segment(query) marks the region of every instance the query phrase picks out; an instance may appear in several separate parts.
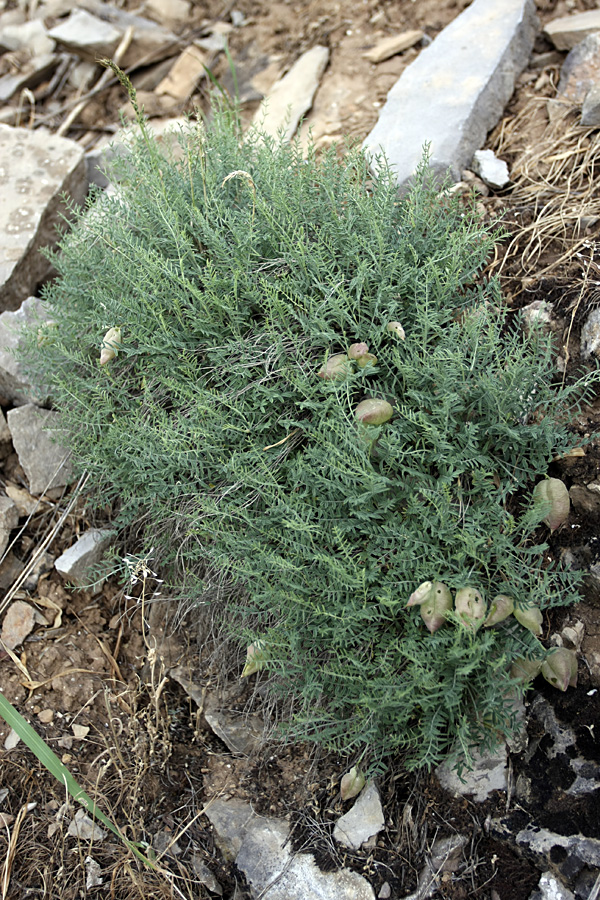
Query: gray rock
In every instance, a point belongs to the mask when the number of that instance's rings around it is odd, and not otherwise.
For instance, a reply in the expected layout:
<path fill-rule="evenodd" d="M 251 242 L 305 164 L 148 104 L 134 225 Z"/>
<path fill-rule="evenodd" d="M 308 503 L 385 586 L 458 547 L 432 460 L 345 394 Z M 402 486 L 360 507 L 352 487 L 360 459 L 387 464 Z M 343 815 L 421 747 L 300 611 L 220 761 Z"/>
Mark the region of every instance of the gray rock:
<path fill-rule="evenodd" d="M 600 840 L 579 835 L 564 836 L 535 825 L 531 825 L 519 831 L 514 839 L 518 848 L 525 851 L 540 867 L 547 868 L 551 866 L 555 868 L 555 859 L 565 860 L 571 876 L 577 873 L 585 866 L 600 868 Z M 492 829 L 496 832 L 496 823 L 492 820 Z"/>
<path fill-rule="evenodd" d="M 252 716 L 241 718 L 236 718 L 225 710 L 206 710 L 204 714 L 205 720 L 214 733 L 221 739 L 232 753 L 239 753 L 249 755 L 261 746 L 263 735 L 263 723 L 260 717 Z"/>
<path fill-rule="evenodd" d="M 15 310 L 25 298 L 33 293 L 39 282 L 50 273 L 51 267 L 39 251 L 42 246 L 54 244 L 57 236 L 56 229 L 65 210 L 61 195 L 66 192 L 76 203 L 83 202 L 88 187 L 83 150 L 75 142 L 37 130 L 33 131 L 0 124 L 0 188 L 3 201 L 0 205 L 0 310 Z"/>
<path fill-rule="evenodd" d="M 542 873 L 539 884 L 539 889 L 531 895 L 530 900 L 575 900 L 575 895 L 562 884 L 558 879 L 554 877 L 550 871 Z"/>
<path fill-rule="evenodd" d="M 21 332 L 24 327 L 37 321 L 49 323 L 50 317 L 42 301 L 34 297 L 29 297 L 23 302 L 18 310 L 0 313 L 0 395 L 5 403 L 21 405 L 32 401 L 44 405 L 48 399 L 48 391 L 31 384 L 14 352 L 22 342 Z"/>
<path fill-rule="evenodd" d="M 274 85 L 262 102 L 254 118 L 254 124 L 267 134 L 274 137 L 283 131 L 283 140 L 290 140 L 295 132 L 301 117 L 311 108 L 314 96 L 329 58 L 329 48 L 317 45 L 306 52 L 298 59 L 287 74 Z"/>
<path fill-rule="evenodd" d="M 15 94 L 26 88 L 33 89 L 49 76 L 58 65 L 59 59 L 58 55 L 50 53 L 35 58 L 23 65 L 16 74 L 9 73 L 0 77 L 0 102 L 4 102 L 9 99 Z"/>
<path fill-rule="evenodd" d="M 575 510 L 587 516 L 591 516 L 595 518 L 600 517 L 600 485 L 593 484 L 592 486 L 574 485 L 570 488 L 569 495 L 571 502 Z"/>
<path fill-rule="evenodd" d="M 436 892 L 440 882 L 440 876 L 445 872 L 453 872 L 458 867 L 467 838 L 462 835 L 456 834 L 438 840 L 433 844 L 429 860 L 419 876 L 417 890 L 409 895 L 405 896 L 404 900 L 426 900 Z"/>
<path fill-rule="evenodd" d="M 474 153 L 484 142 L 487 132 L 495 125 L 514 89 L 516 78 L 527 64 L 537 31 L 537 22 L 533 0 L 475 0 L 470 6 L 448 25 L 405 71 L 389 93 L 378 122 L 364 142 L 365 149 L 374 156 L 383 150 L 396 173 L 398 185 L 405 185 L 421 161 L 424 144 L 430 143 L 430 165 L 437 176 L 444 176 L 449 168 L 455 181 L 459 179 L 461 170 L 469 163 Z"/>
<path fill-rule="evenodd" d="M 580 350 L 581 356 L 585 359 L 589 359 L 593 356 L 600 357 L 600 307 L 591 311 L 584 324 L 581 331 L 580 344 Z"/>
<path fill-rule="evenodd" d="M 582 106 L 581 119 L 581 125 L 588 127 L 595 127 L 600 126 L 600 84 L 596 84 L 591 87 L 586 96 Z"/>
<path fill-rule="evenodd" d="M 532 324 L 540 328 L 546 333 L 552 330 L 552 321 L 553 305 L 546 301 L 536 300 L 521 309 L 521 313 L 526 330 L 531 331 Z"/>
<path fill-rule="evenodd" d="M 510 179 L 508 167 L 505 161 L 498 159 L 493 151 L 489 149 L 487 150 L 479 150 L 474 153 L 471 168 L 490 187 L 494 189 L 502 189 L 509 183 Z"/>
<path fill-rule="evenodd" d="M 61 22 L 49 32 L 49 37 L 53 39 L 59 47 L 91 62 L 104 57 L 112 57 L 122 37 L 122 31 L 110 24 L 82 9 L 74 9 L 67 20 Z"/>
<path fill-rule="evenodd" d="M 434 771 L 442 787 L 456 796 L 471 796 L 477 802 L 485 802 L 493 790 L 507 791 L 507 753 L 505 745 L 498 745 L 495 752 L 483 756 L 478 752 L 473 753 L 474 768 L 470 771 L 463 771 L 459 777 L 456 766 L 446 761 Z"/>
<path fill-rule="evenodd" d="M 112 25 L 123 34 L 129 27 L 133 27 L 133 39 L 121 62 L 121 67 L 125 69 L 138 63 L 143 58 L 151 58 L 151 62 L 157 62 L 172 54 L 177 52 L 180 43 L 175 34 L 143 16 L 128 12 L 101 0 L 80 0 L 79 6 Z"/>
<path fill-rule="evenodd" d="M 3 27 L 0 37 L 0 43 L 10 51 L 27 49 L 33 58 L 54 52 L 54 43 L 45 28 L 42 20 L 35 19 L 26 22 L 12 24 Z"/>
<path fill-rule="evenodd" d="M 89 529 L 69 548 L 55 561 L 54 565 L 57 571 L 69 582 L 78 586 L 88 586 L 90 582 L 90 567 L 96 565 L 101 562 L 104 553 L 114 538 L 114 531 L 99 529 Z M 102 586 L 100 581 L 95 587 Z"/>
<path fill-rule="evenodd" d="M 5 444 L 11 441 L 11 437 L 10 430 L 4 414 L 0 408 L 0 445 Z"/>
<path fill-rule="evenodd" d="M 13 501 L 8 496 L 0 495 L 0 557 L 2 556 L 9 542 L 11 530 L 17 526 L 19 517 L 17 508 Z"/>
<path fill-rule="evenodd" d="M 350 849 L 357 850 L 366 842 L 380 832 L 385 826 L 384 816 L 378 789 L 373 781 L 369 781 L 350 810 L 338 820 L 334 828 L 333 837 L 337 841 Z"/>
<path fill-rule="evenodd" d="M 585 38 L 570 51 L 561 68 L 561 75 L 557 90 L 557 99 L 565 99 L 576 105 L 582 104 L 591 88 L 597 83 L 600 77 L 600 35 L 594 33 Z"/>
<path fill-rule="evenodd" d="M 319 870 L 310 854 L 293 853 L 288 843 L 290 825 L 282 819 L 260 817 L 255 814 L 249 804 L 238 800 L 215 800 L 205 811 L 213 827 L 216 842 L 227 860 L 233 862 L 245 875 L 254 898 L 264 900 L 306 900 L 313 897 L 322 900 L 375 900 L 373 889 L 363 877 L 346 869 L 324 873 Z"/>
<path fill-rule="evenodd" d="M 551 21 L 544 27 L 544 32 L 558 50 L 570 50 L 576 45 L 593 32 L 600 31 L 600 10 L 591 10 L 583 13 L 562 17 Z"/>
<path fill-rule="evenodd" d="M 58 413 L 41 409 L 32 404 L 26 405 L 10 410 L 7 415 L 7 420 L 16 453 L 27 477 L 31 494 L 39 495 L 52 489 L 66 486 L 72 479 L 71 469 L 68 462 L 69 452 L 57 442 L 58 434 Z"/>

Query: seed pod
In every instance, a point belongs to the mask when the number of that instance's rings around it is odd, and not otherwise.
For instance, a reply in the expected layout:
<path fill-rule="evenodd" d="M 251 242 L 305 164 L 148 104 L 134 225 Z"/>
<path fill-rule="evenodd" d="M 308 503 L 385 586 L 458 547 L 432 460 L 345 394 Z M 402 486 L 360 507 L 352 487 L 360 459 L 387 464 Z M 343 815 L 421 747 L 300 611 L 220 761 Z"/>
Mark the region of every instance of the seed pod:
<path fill-rule="evenodd" d="M 104 336 L 101 347 L 100 365 L 104 365 L 116 357 L 118 348 L 120 346 L 122 336 L 120 327 L 113 327 L 108 330 Z"/>
<path fill-rule="evenodd" d="M 377 363 L 377 359 L 372 353 L 367 353 L 356 360 L 357 363 L 360 368 L 364 368 L 369 365 L 374 365 Z"/>
<path fill-rule="evenodd" d="M 341 353 L 330 356 L 325 364 L 318 373 L 318 377 L 328 380 L 340 380 L 348 376 L 351 372 L 351 365 L 346 355 Z"/>
<path fill-rule="evenodd" d="M 421 616 L 427 628 L 432 634 L 436 631 L 444 624 L 447 612 L 452 608 L 452 598 L 450 590 L 443 584 L 435 582 L 430 592 L 420 608 Z"/>
<path fill-rule="evenodd" d="M 544 510 L 549 509 L 542 521 L 553 531 L 567 520 L 570 510 L 570 501 L 567 487 L 560 479 L 552 478 L 547 478 L 537 484 L 533 491 L 534 504 L 542 506 Z"/>
<path fill-rule="evenodd" d="M 358 342 L 360 343 L 355 343 L 350 346 L 347 354 L 349 359 L 354 360 L 358 360 L 370 352 L 367 344 L 363 342 Z"/>
<path fill-rule="evenodd" d="M 525 682 L 532 681 L 540 673 L 543 663 L 539 660 L 534 660 L 526 658 L 519 658 L 513 661 L 510 671 L 510 677 Z"/>
<path fill-rule="evenodd" d="M 490 627 L 503 621 L 514 611 L 514 602 L 512 598 L 506 595 L 500 594 L 493 599 L 489 613 L 484 622 L 484 627 Z"/>
<path fill-rule="evenodd" d="M 432 581 L 426 581 L 419 586 L 410 596 L 407 604 L 407 608 L 413 606 L 420 605 L 426 601 L 434 586 Z"/>
<path fill-rule="evenodd" d="M 241 677 L 244 678 L 262 669 L 268 658 L 268 653 L 264 641 L 258 640 L 249 645 L 247 649 L 246 662 L 243 669 Z"/>
<path fill-rule="evenodd" d="M 405 332 L 400 322 L 395 321 L 388 323 L 386 330 L 391 333 L 396 335 L 400 340 L 405 341 Z"/>
<path fill-rule="evenodd" d="M 465 626 L 473 630 L 477 630 L 483 622 L 486 614 L 486 607 L 484 599 L 482 595 L 476 588 L 466 586 L 457 591 L 455 599 L 455 610 Z"/>
<path fill-rule="evenodd" d="M 551 651 L 542 665 L 541 670 L 543 677 L 553 686 L 562 691 L 565 692 L 571 683 L 575 687 L 577 676 L 577 658 L 574 652 L 563 647 L 559 647 Z"/>
<path fill-rule="evenodd" d="M 521 625 L 529 630 L 536 636 L 540 636 L 542 632 L 542 624 L 543 618 L 541 610 L 537 607 L 533 605 L 520 608 L 516 607 L 514 610 L 514 616 Z"/>
<path fill-rule="evenodd" d="M 340 783 L 341 796 L 344 801 L 355 797 L 360 793 L 364 786 L 366 780 L 364 774 L 354 765 L 350 771 L 343 776 Z"/>
<path fill-rule="evenodd" d="M 355 415 L 359 422 L 365 425 L 381 425 L 390 420 L 393 414 L 393 408 L 390 403 L 382 399 L 371 398 L 363 401 L 358 404 L 355 411 Z"/>

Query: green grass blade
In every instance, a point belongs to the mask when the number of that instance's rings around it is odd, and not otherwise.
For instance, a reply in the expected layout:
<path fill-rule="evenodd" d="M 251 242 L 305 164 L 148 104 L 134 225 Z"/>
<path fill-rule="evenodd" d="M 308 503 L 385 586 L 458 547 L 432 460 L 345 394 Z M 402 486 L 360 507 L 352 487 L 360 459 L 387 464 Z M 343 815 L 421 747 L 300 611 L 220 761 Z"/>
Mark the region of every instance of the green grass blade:
<path fill-rule="evenodd" d="M 84 806 L 88 812 L 101 822 L 121 840 L 140 860 L 152 868 L 156 868 L 150 860 L 139 851 L 137 847 L 122 834 L 116 825 L 111 822 L 74 778 L 68 769 L 44 741 L 0 691 L 0 714 L 10 727 L 14 729 L 22 740 L 51 774 L 56 778 L 58 782 L 65 786 L 73 798 Z"/>

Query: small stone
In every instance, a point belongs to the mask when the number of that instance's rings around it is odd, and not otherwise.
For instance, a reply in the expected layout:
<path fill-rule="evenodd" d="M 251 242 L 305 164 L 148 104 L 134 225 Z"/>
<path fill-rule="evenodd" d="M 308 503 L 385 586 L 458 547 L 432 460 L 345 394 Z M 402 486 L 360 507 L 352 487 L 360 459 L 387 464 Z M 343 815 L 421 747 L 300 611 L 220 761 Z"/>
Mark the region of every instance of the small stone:
<path fill-rule="evenodd" d="M 472 165 L 473 171 L 481 177 L 485 184 L 494 189 L 502 189 L 509 183 L 510 179 L 508 167 L 505 161 L 498 159 L 492 150 L 477 150 L 473 156 Z"/>
<path fill-rule="evenodd" d="M 45 28 L 42 20 L 34 19 L 20 24 L 7 25 L 2 28 L 1 42 L 8 50 L 13 51 L 24 49 L 28 50 L 32 58 L 41 57 L 55 51 L 54 42 Z"/>
<path fill-rule="evenodd" d="M 68 835 L 79 838 L 85 841 L 102 841 L 106 836 L 107 832 L 98 825 L 85 813 L 83 809 L 79 809 L 76 813 L 74 818 L 71 822 L 67 831 Z"/>
<path fill-rule="evenodd" d="M 374 782 L 370 780 L 351 809 L 337 821 L 333 833 L 334 839 L 350 849 L 358 850 L 363 844 L 382 830 L 385 824 L 382 806 L 378 790 Z"/>
<path fill-rule="evenodd" d="M 600 307 L 591 311 L 584 324 L 581 331 L 580 346 L 580 352 L 583 359 L 589 359 L 593 356 L 597 357 L 600 356 Z"/>
<path fill-rule="evenodd" d="M 552 321 L 553 305 L 547 301 L 539 300 L 531 303 L 521 309 L 521 314 L 523 318 L 526 329 L 530 332 L 532 324 L 539 327 L 546 333 L 550 331 L 552 326 Z"/>
<path fill-rule="evenodd" d="M 33 58 L 22 65 L 17 73 L 8 73 L 0 77 L 0 102 L 5 102 L 17 93 L 27 88 L 32 89 L 36 87 L 43 81 L 48 78 L 57 66 L 59 61 L 59 56 L 51 53 Z"/>
<path fill-rule="evenodd" d="M 311 108 L 314 96 L 329 58 L 329 51 L 327 47 L 317 45 L 303 54 L 284 77 L 275 84 L 261 104 L 253 120 L 254 125 L 267 135 L 277 138 L 281 132 L 283 141 L 289 141 L 295 132 L 301 117 Z"/>
<path fill-rule="evenodd" d="M 596 84 L 591 87 L 586 96 L 582 106 L 581 121 L 581 126 L 592 127 L 596 127 L 600 126 L 600 84 Z"/>
<path fill-rule="evenodd" d="M 52 722 L 54 718 L 54 710 L 47 708 L 39 712 L 38 717 L 39 721 L 44 724 L 48 724 Z"/>
<path fill-rule="evenodd" d="M 557 90 L 557 102 L 571 101 L 567 109 L 575 105 L 581 105 L 589 92 L 600 80 L 600 35 L 595 33 L 589 35 L 572 49 L 567 56 L 561 68 L 561 75 Z"/>
<path fill-rule="evenodd" d="M 570 50 L 590 34 L 594 32 L 600 31 L 600 10 L 592 10 L 585 12 L 552 20 L 544 27 L 544 32 L 558 50 Z"/>
<path fill-rule="evenodd" d="M 205 76 L 206 72 L 205 68 L 208 58 L 197 46 L 190 44 L 178 58 L 167 75 L 158 85 L 155 90 L 157 95 L 167 94 L 178 100 L 185 101 L 193 94 L 200 79 Z"/>
<path fill-rule="evenodd" d="M 0 495 L 0 556 L 2 556 L 9 543 L 11 532 L 18 524 L 19 514 L 16 506 L 12 499 L 5 495 Z"/>
<path fill-rule="evenodd" d="M 13 650 L 20 645 L 33 629 L 35 623 L 34 610 L 32 606 L 21 600 L 16 600 L 9 606 L 4 619 L 0 636 L 5 645 L 8 649 Z"/>
<path fill-rule="evenodd" d="M 65 211 L 63 195 L 68 195 L 74 203 L 83 203 L 88 187 L 83 149 L 73 141 L 37 130 L 32 130 L 0 124 L 0 179 L 2 183 L 2 202 L 0 206 L 0 310 L 16 310 L 51 270 L 51 265 L 40 253 L 40 247 L 56 244 L 57 228 Z"/>
<path fill-rule="evenodd" d="M 0 408 L 0 445 L 8 443 L 11 441 L 10 429 L 8 428 L 8 424 L 4 415 L 4 414 Z M 0 319 L 1 321 L 1 314 Z"/>
<path fill-rule="evenodd" d="M 13 749 L 17 746 L 21 739 L 19 735 L 15 729 L 12 727 L 9 733 L 5 740 L 4 745 L 5 750 L 9 751 Z"/>
<path fill-rule="evenodd" d="M 232 753 L 240 753 L 248 756 L 259 747 L 262 741 L 263 733 L 263 723 L 259 716 L 255 716 L 237 719 L 231 714 L 223 710 L 217 711 L 208 711 L 204 713 L 205 720 L 211 729 L 225 744 Z"/>
<path fill-rule="evenodd" d="M 174 33 L 158 24 L 143 16 L 128 12 L 101 0 L 81 0 L 80 6 L 85 6 L 86 10 L 109 23 L 123 35 L 129 27 L 133 27 L 133 39 L 121 62 L 121 68 L 126 69 L 139 63 L 142 59 L 146 59 L 150 62 L 155 63 L 176 52 L 179 47 L 179 40 Z"/>
<path fill-rule="evenodd" d="M 573 485 L 569 490 L 569 494 L 571 502 L 575 510 L 583 515 L 592 517 L 596 519 L 600 517 L 600 493 L 583 485 Z"/>
<path fill-rule="evenodd" d="M 24 371 L 21 363 L 15 353 L 23 343 L 22 330 L 37 321 L 41 323 L 49 323 L 50 317 L 46 307 L 42 301 L 35 297 L 28 297 L 16 311 L 7 311 L 0 314 L 0 393 L 5 403 L 20 405 L 32 402 L 45 403 L 48 398 L 48 391 L 32 384 Z"/>
<path fill-rule="evenodd" d="M 16 506 L 20 516 L 28 516 L 33 514 L 40 505 L 40 501 L 35 498 L 26 490 L 15 485 L 11 482 L 6 482 L 5 489 L 8 496 L 12 499 Z"/>
<path fill-rule="evenodd" d="M 421 30 L 412 30 L 386 38 L 377 43 L 377 45 L 363 54 L 364 58 L 368 59 L 371 63 L 379 63 L 393 56 L 410 48 L 423 39 L 425 33 Z"/>
<path fill-rule="evenodd" d="M 188 22 L 192 12 L 191 3 L 186 0 L 146 0 L 144 7 L 144 12 L 152 19 L 158 23 L 171 27 Z"/>
<path fill-rule="evenodd" d="M 191 864 L 195 875 L 208 890 L 220 896 L 223 894 L 223 889 L 201 857 L 197 852 L 193 852 L 191 860 Z"/>
<path fill-rule="evenodd" d="M 55 561 L 55 568 L 68 582 L 80 587 L 89 586 L 91 576 L 89 571 L 90 567 L 100 563 L 106 550 L 114 538 L 114 532 L 104 529 L 89 529 L 68 549 Z M 93 587 L 99 589 L 101 582 L 97 582 Z"/>
<path fill-rule="evenodd" d="M 498 745 L 495 752 L 483 756 L 477 751 L 473 752 L 473 768 L 469 771 L 463 770 L 459 779 L 456 766 L 445 762 L 436 769 L 435 773 L 442 787 L 456 796 L 472 796 L 474 801 L 481 803 L 488 799 L 491 793 L 498 790 L 507 791 L 507 754 L 505 745 Z"/>
<path fill-rule="evenodd" d="M 378 894 L 379 900 L 388 900 L 391 896 L 391 888 L 390 884 L 386 880 L 383 884 Z"/>
<path fill-rule="evenodd" d="M 99 59 L 106 57 L 112 58 L 122 37 L 122 31 L 114 26 L 82 9 L 74 9 L 68 19 L 60 23 L 49 32 L 49 37 L 53 39 L 59 47 L 76 54 L 81 58 L 94 63 Z"/>
<path fill-rule="evenodd" d="M 68 462 L 69 452 L 54 439 L 58 434 L 59 413 L 41 409 L 31 403 L 8 411 L 7 420 L 11 433 L 14 447 L 29 483 L 30 492 L 35 495 L 39 495 L 51 489 L 68 485 L 72 479 L 71 467 Z"/>

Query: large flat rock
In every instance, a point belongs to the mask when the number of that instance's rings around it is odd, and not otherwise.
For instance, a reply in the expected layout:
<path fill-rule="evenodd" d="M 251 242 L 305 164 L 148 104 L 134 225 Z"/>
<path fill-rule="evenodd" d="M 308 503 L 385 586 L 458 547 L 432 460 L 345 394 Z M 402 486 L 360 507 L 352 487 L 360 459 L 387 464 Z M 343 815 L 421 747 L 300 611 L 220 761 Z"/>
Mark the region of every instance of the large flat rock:
<path fill-rule="evenodd" d="M 430 165 L 437 176 L 444 176 L 449 169 L 454 180 L 459 180 L 461 171 L 470 161 L 475 151 L 481 147 L 489 130 L 497 123 L 514 89 L 516 79 L 528 62 L 538 28 L 533 0 L 476 0 L 442 31 L 406 70 L 391 90 L 375 127 L 365 140 L 364 147 L 371 155 L 384 152 L 393 168 L 400 186 L 405 185 L 419 164 L 425 143 L 430 145 Z"/>
<path fill-rule="evenodd" d="M 7 420 L 15 450 L 28 481 L 31 494 L 38 496 L 56 488 L 61 488 L 69 484 L 73 477 L 69 461 L 69 451 L 59 444 L 60 436 L 58 423 L 59 413 L 42 409 L 32 404 L 27 404 L 10 410 L 7 414 Z"/>
<path fill-rule="evenodd" d="M 40 251 L 41 247 L 54 244 L 57 236 L 56 228 L 65 209 L 61 195 L 66 194 L 80 204 L 87 193 L 88 184 L 83 150 L 73 141 L 44 132 L 12 127 L 0 123 L 0 192 L 2 199 L 0 206 L 0 311 L 17 309 L 23 300 L 34 293 L 39 282 L 49 274 L 51 267 Z"/>

